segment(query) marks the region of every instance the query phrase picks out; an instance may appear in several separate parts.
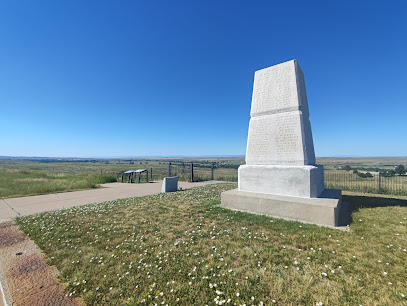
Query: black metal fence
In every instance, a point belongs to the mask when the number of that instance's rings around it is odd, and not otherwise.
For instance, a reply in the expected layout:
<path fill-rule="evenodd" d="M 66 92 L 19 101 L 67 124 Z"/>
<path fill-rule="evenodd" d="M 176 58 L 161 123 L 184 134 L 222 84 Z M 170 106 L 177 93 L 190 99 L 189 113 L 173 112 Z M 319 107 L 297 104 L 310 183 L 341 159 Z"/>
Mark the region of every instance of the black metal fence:
<path fill-rule="evenodd" d="M 196 180 L 194 180 L 195 173 L 194 168 L 196 168 L 192 162 L 185 162 L 175 163 L 169 162 L 168 165 L 168 176 L 178 176 L 181 181 L 188 181 L 192 182 Z"/>
<path fill-rule="evenodd" d="M 218 167 L 215 162 L 203 164 L 202 163 L 186 162 L 168 162 L 150 167 L 145 167 L 148 172 L 148 176 L 144 172 L 141 176 L 137 173 L 131 175 L 120 173 L 116 173 L 121 182 L 143 183 L 153 181 L 161 180 L 165 177 L 177 176 L 180 181 L 184 181 L 195 182 L 213 180 L 237 182 L 237 169 L 222 168 Z"/>
<path fill-rule="evenodd" d="M 362 193 L 368 193 L 398 195 L 407 195 L 407 176 L 402 176 L 398 175 L 386 177 L 381 172 L 370 176 L 362 177 L 360 173 L 358 174 L 347 172 L 325 171 L 325 188 L 333 188 Z"/>
<path fill-rule="evenodd" d="M 330 188 L 361 193 L 367 193 L 395 195 L 407 195 L 407 175 L 386 176 L 381 173 L 366 174 L 364 173 L 355 173 L 343 171 L 325 171 L 325 188 Z M 158 167 L 153 167 L 147 168 L 148 172 L 148 180 L 146 174 L 141 175 L 141 181 L 135 176 L 134 182 L 146 182 L 156 180 L 160 180 L 168 176 L 178 176 L 179 180 L 193 182 L 211 180 L 229 181 L 236 182 L 238 181 L 237 169 L 228 169 L 216 167 L 216 163 L 211 163 L 205 166 L 201 166 L 192 162 L 170 162 L 163 163 Z"/>
<path fill-rule="evenodd" d="M 168 170 L 165 174 L 165 176 L 178 176 L 179 180 L 184 181 L 194 182 L 211 180 L 230 181 L 237 182 L 237 169 L 228 169 L 218 168 L 215 162 L 203 165 L 199 163 L 187 162 L 169 162 L 168 165 Z"/>

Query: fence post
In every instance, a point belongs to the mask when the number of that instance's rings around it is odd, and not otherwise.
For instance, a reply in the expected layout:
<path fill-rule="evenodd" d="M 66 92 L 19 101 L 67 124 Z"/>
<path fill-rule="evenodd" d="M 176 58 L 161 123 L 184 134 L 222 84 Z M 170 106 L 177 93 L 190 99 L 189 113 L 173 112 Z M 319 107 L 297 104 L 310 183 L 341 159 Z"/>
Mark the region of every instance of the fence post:
<path fill-rule="evenodd" d="M 193 182 L 194 180 L 193 164 L 191 161 L 190 172 L 190 182 Z"/>
<path fill-rule="evenodd" d="M 169 162 L 168 167 L 168 176 L 171 177 L 171 162 Z"/>
<path fill-rule="evenodd" d="M 141 179 L 141 172 L 139 172 L 138 175 L 138 183 L 140 183 Z"/>
<path fill-rule="evenodd" d="M 378 192 L 380 195 L 381 191 L 381 172 L 379 172 L 378 185 Z"/>
<path fill-rule="evenodd" d="M 151 167 L 150 170 L 150 179 L 153 180 L 153 171 Z"/>
<path fill-rule="evenodd" d="M 146 171 L 146 181 L 148 184 L 149 180 L 149 174 L 147 169 Z"/>
<path fill-rule="evenodd" d="M 181 164 L 181 171 L 182 179 L 184 179 L 185 170 L 185 166 L 183 161 Z"/>
<path fill-rule="evenodd" d="M 214 180 L 214 162 L 212 162 L 211 165 L 211 180 Z"/>

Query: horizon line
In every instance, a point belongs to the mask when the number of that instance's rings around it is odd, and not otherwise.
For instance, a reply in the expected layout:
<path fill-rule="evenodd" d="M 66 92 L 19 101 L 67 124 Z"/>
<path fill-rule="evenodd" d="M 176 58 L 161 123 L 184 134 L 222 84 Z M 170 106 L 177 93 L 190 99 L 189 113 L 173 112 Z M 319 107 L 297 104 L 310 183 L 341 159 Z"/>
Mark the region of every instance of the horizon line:
<path fill-rule="evenodd" d="M 186 155 L 155 155 L 133 156 L 43 156 L 5 155 L 0 155 L 0 159 L 130 159 L 143 159 L 161 158 L 165 159 L 170 158 L 225 158 L 229 157 L 240 158 L 244 158 L 245 155 Z M 373 156 L 351 155 L 338 155 L 336 156 L 318 156 L 315 158 L 407 158 L 407 156 L 397 156 L 385 155 Z"/>

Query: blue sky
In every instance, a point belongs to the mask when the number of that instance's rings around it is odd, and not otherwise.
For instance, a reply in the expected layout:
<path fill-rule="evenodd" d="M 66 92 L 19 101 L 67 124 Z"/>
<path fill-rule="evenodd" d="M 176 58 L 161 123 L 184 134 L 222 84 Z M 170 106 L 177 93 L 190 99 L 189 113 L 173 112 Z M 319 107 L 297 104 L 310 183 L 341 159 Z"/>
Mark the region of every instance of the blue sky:
<path fill-rule="evenodd" d="M 29 156 L 162 156 L 241 155 L 245 154 L 254 71 L 292 59 L 297 59 L 305 75 L 316 156 L 407 156 L 407 150 L 407 38 L 406 1 L 107 1 L 33 1 L 5 0 L 0 2 L 0 155 Z"/>

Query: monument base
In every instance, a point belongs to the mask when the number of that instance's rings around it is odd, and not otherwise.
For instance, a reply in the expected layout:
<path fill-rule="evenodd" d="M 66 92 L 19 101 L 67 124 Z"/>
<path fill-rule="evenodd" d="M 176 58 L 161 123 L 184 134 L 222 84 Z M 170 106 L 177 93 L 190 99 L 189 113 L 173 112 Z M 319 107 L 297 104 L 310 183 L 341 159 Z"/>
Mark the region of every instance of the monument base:
<path fill-rule="evenodd" d="M 340 210 L 342 205 L 341 196 L 341 190 L 333 189 L 325 189 L 322 193 L 319 198 L 304 198 L 260 193 L 246 192 L 235 189 L 221 193 L 221 206 L 225 208 L 253 213 L 262 214 L 278 218 L 298 221 L 331 227 L 335 227 L 339 226 L 339 222 Z"/>
<path fill-rule="evenodd" d="M 296 166 L 274 165 L 241 165 L 238 170 L 238 190 L 242 191 L 299 197 L 310 198 L 317 198 L 324 191 L 324 171 L 322 165 L 310 166 Z"/>

